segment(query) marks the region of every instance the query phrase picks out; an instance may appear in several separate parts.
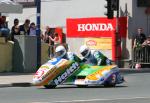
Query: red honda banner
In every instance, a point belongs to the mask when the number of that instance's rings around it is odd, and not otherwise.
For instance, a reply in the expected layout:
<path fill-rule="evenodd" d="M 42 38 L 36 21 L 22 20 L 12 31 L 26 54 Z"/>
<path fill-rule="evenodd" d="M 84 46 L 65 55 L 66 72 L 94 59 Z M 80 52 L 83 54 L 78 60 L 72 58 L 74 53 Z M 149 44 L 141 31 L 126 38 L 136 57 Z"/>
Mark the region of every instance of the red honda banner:
<path fill-rule="evenodd" d="M 111 37 L 115 34 L 116 26 L 116 18 L 112 19 L 108 19 L 104 17 L 96 17 L 92 18 L 68 18 L 67 21 L 67 37 L 78 37 L 82 38 L 87 37 Z M 119 25 L 119 27 L 120 27 L 122 28 L 118 31 L 121 33 L 120 35 L 124 34 L 123 35 L 124 38 L 126 35 L 126 26 L 127 22 L 126 21 L 127 19 L 123 17 L 124 18 L 119 18 L 119 21 L 121 21 Z"/>
<path fill-rule="evenodd" d="M 112 20 L 105 18 L 78 18 L 76 19 L 67 19 L 67 37 L 111 37 L 112 34 L 114 34 L 116 25 L 116 19 L 110 19 Z"/>

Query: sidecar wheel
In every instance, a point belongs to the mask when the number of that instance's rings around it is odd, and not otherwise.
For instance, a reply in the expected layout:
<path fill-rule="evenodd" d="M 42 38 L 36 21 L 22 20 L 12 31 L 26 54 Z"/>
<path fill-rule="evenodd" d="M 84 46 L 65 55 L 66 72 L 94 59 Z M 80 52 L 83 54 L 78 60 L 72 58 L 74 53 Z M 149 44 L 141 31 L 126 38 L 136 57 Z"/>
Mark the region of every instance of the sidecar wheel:
<path fill-rule="evenodd" d="M 105 82 L 104 87 L 115 87 L 117 85 L 115 83 L 111 84 L 110 83 L 106 83 Z"/>
<path fill-rule="evenodd" d="M 104 87 L 115 87 L 116 85 L 116 75 L 114 74 L 110 76 L 112 77 L 108 80 L 110 81 L 106 81 L 104 84 Z"/>
<path fill-rule="evenodd" d="M 47 89 L 52 89 L 56 87 L 56 85 L 45 85 L 43 86 Z"/>

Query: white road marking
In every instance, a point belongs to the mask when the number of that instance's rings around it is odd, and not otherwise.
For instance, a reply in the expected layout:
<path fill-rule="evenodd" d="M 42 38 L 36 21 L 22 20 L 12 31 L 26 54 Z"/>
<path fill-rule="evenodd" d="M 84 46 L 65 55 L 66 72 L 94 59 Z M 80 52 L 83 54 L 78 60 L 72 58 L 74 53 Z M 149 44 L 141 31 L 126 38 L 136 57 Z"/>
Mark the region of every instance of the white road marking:
<path fill-rule="evenodd" d="M 30 102 L 33 103 L 52 103 L 50 102 Z"/>
<path fill-rule="evenodd" d="M 79 102 L 78 103 L 82 102 L 86 102 L 99 101 L 108 101 L 121 100 L 126 100 L 139 99 L 150 99 L 150 97 L 134 97 L 130 98 L 121 98 L 107 99 L 94 99 L 82 100 L 78 100 L 64 101 L 58 101 L 48 102 L 51 103 L 70 103 L 77 102 L 75 103 Z M 44 103 L 46 102 L 41 102 Z"/>
<path fill-rule="evenodd" d="M 33 103 L 51 103 L 49 102 L 30 102 Z"/>

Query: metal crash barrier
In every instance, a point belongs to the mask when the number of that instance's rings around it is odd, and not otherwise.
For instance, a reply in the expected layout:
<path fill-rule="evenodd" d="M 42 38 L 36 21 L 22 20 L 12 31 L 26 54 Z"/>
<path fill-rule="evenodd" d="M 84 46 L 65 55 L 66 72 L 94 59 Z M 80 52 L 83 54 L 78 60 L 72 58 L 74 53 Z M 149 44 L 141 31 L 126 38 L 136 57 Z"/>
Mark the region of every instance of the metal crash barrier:
<path fill-rule="evenodd" d="M 132 57 L 132 69 L 136 63 L 143 64 L 150 64 L 150 46 L 146 46 L 144 47 L 138 47 L 134 48 L 132 54 L 133 52 Z"/>

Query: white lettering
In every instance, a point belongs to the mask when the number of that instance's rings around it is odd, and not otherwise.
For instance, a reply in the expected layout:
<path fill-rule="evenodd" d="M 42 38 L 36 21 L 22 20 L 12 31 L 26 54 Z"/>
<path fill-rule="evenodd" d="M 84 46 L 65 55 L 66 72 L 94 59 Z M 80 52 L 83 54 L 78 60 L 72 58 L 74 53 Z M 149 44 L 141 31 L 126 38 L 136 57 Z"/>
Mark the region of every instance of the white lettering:
<path fill-rule="evenodd" d="M 67 74 L 71 74 L 71 71 L 68 69 L 66 70 Z"/>
<path fill-rule="evenodd" d="M 113 30 L 113 28 L 112 23 L 111 25 L 109 22 L 108 27 L 107 29 L 111 31 Z"/>
<path fill-rule="evenodd" d="M 107 29 L 107 25 L 105 24 L 101 24 L 100 29 L 102 31 L 108 30 Z"/>
<path fill-rule="evenodd" d="M 63 79 L 59 76 L 58 78 L 54 80 L 55 84 L 58 85 L 62 80 Z"/>
<path fill-rule="evenodd" d="M 85 27 L 84 29 L 85 24 L 78 24 L 78 31 L 85 31 Z"/>
<path fill-rule="evenodd" d="M 77 62 L 75 63 L 74 63 L 67 69 L 66 70 L 63 74 L 57 77 L 54 81 L 55 84 L 57 85 L 61 83 L 65 80 L 79 68 L 79 64 Z"/>
<path fill-rule="evenodd" d="M 87 23 L 89 24 L 78 24 L 78 31 L 112 31 L 114 29 L 111 23 L 101 23 L 95 24 L 91 24 Z"/>
<path fill-rule="evenodd" d="M 92 25 L 90 24 L 86 24 L 85 27 L 86 32 L 87 31 L 91 31 L 92 27 Z"/>
<path fill-rule="evenodd" d="M 98 31 L 100 26 L 98 25 L 100 24 L 93 24 L 92 23 L 93 27 L 92 31 Z"/>
<path fill-rule="evenodd" d="M 64 72 L 61 76 L 62 79 L 65 79 L 67 76 L 67 72 Z"/>

